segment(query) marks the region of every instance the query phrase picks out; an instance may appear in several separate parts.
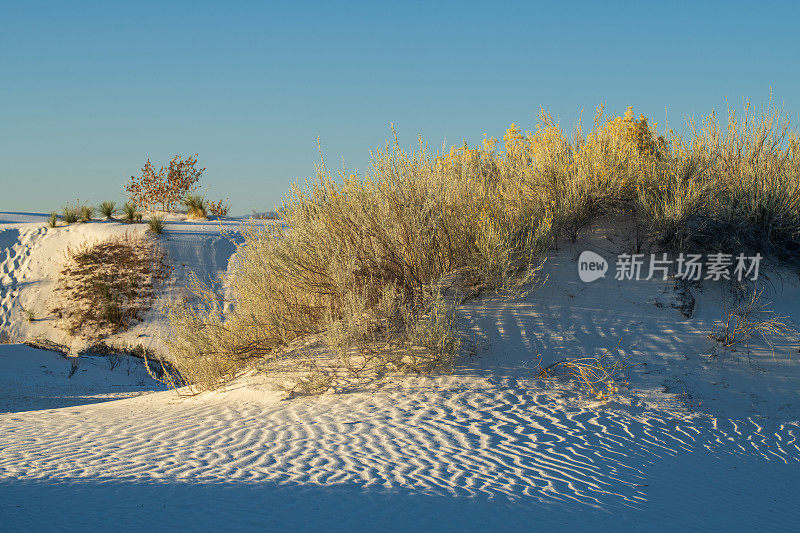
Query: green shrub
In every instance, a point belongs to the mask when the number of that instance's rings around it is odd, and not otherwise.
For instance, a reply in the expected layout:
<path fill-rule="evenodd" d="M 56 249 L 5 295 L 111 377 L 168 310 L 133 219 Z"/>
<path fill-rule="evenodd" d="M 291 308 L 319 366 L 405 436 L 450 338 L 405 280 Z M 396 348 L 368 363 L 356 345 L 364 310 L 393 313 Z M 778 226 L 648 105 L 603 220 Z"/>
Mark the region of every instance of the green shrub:
<path fill-rule="evenodd" d="M 151 216 L 148 222 L 150 231 L 156 234 L 162 234 L 165 226 L 164 218 L 160 216 Z"/>
<path fill-rule="evenodd" d="M 57 227 L 58 223 L 58 216 L 57 212 L 54 211 L 50 213 L 50 214 L 48 222 L 50 227 L 53 228 Z"/>
<path fill-rule="evenodd" d="M 124 220 L 129 223 L 133 223 L 141 219 L 142 215 L 137 209 L 136 205 L 131 202 L 126 202 L 123 206 L 123 212 Z"/>
<path fill-rule="evenodd" d="M 112 201 L 103 201 L 98 207 L 99 212 L 108 219 L 111 219 L 115 213 L 116 203 Z"/>

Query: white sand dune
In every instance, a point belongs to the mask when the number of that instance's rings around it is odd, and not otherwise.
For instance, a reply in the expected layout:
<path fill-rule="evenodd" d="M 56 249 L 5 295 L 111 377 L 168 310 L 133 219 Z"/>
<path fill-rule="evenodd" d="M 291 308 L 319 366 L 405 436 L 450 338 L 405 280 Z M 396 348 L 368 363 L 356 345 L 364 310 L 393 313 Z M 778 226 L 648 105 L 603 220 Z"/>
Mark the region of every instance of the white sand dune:
<path fill-rule="evenodd" d="M 129 224 L 113 221 L 102 221 L 51 228 L 47 227 L 45 215 L 38 218 L 30 214 L 0 213 L 0 330 L 12 339 L 43 338 L 66 346 L 77 352 L 87 347 L 88 342 L 70 337 L 60 326 L 51 312 L 58 299 L 54 291 L 60 267 L 66 256 L 67 249 L 88 241 L 96 241 L 116 235 L 145 233 L 147 224 Z M 141 346 L 158 351 L 162 348 L 159 335 L 165 333 L 158 309 L 166 301 L 177 296 L 181 288 L 185 286 L 192 272 L 204 281 L 216 281 L 227 271 L 229 260 L 235 249 L 236 231 L 242 221 L 233 219 L 218 221 L 194 221 L 170 220 L 159 242 L 166 250 L 174 271 L 169 285 L 162 290 L 161 296 L 143 322 L 123 333 L 109 337 L 107 342 L 117 345 Z M 26 310 L 33 314 L 34 321 L 27 321 Z M 223 228 L 232 233 L 225 235 L 220 232 Z"/>
<path fill-rule="evenodd" d="M 112 369 L 99 358 L 83 358 L 71 379 L 66 357 L 17 345 L 0 345 L 0 512 L 5 529 L 166 529 L 417 530 L 606 530 L 740 529 L 792 530 L 800 517 L 800 365 L 796 336 L 776 340 L 774 351 L 762 342 L 738 352 L 718 353 L 706 334 L 721 310 L 722 293 L 709 284 L 696 293 L 696 313 L 689 319 L 669 306 L 674 291 L 671 283 L 600 280 L 589 285 L 578 282 L 574 260 L 584 242 L 547 260 L 548 283 L 522 300 L 486 297 L 463 306 L 461 320 L 471 339 L 452 375 L 391 377 L 381 384 L 334 394 L 289 400 L 266 376 L 246 375 L 222 391 L 186 398 L 157 388 L 134 363 L 132 374 L 121 364 Z M 535 379 L 536 355 L 541 354 L 543 364 L 616 346 L 638 366 L 630 370 L 629 383 L 608 403 L 594 402 L 570 384 Z M 773 276 L 765 289 L 781 315 L 800 317 L 800 287 L 795 278 Z M 187 263 L 213 261 L 214 254 L 196 256 L 188 243 L 183 252 Z"/>

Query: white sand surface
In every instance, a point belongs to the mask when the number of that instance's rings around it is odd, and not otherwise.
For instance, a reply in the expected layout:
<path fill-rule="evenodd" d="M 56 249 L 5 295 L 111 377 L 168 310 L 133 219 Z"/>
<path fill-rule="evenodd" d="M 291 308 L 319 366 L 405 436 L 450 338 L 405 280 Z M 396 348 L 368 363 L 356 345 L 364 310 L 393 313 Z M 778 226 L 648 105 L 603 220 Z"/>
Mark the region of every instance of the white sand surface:
<path fill-rule="evenodd" d="M 720 316 L 725 292 L 711 283 L 695 289 L 695 312 L 689 319 L 670 306 L 675 294 L 672 282 L 599 280 L 587 285 L 578 280 L 575 259 L 586 242 L 563 248 L 546 262 L 547 284 L 522 299 L 508 300 L 490 296 L 466 303 L 459 317 L 470 338 L 452 375 L 390 377 L 379 386 L 357 387 L 342 393 L 288 400 L 268 377 L 248 374 L 221 391 L 182 399 L 148 378 L 137 360 L 111 367 L 100 357 L 82 357 L 74 374 L 69 358 L 19 345 L 0 346 L 0 529 L 105 530 L 396 530 L 543 531 L 554 530 L 792 530 L 800 519 L 800 361 L 796 335 L 775 340 L 773 349 L 760 341 L 734 352 L 721 352 L 708 337 L 709 328 Z M 536 379 L 537 354 L 544 364 L 617 346 L 635 367 L 629 371 L 629 384 L 605 404 L 588 397 L 570 383 Z M 800 314 L 800 288 L 796 273 L 775 270 L 763 284 L 778 313 L 795 320 Z M 613 243 L 590 242 L 603 253 L 613 252 Z M 212 261 L 213 254 L 186 261 Z"/>

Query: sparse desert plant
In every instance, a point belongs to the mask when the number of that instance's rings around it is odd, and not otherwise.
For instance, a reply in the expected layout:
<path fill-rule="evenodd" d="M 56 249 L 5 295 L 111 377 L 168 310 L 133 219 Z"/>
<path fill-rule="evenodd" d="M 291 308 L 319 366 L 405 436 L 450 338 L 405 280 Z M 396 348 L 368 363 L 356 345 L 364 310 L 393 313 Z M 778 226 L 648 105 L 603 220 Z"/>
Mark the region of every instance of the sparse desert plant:
<path fill-rule="evenodd" d="M 108 219 L 111 219 L 115 213 L 116 207 L 116 203 L 112 201 L 103 201 L 98 207 L 99 212 Z"/>
<path fill-rule="evenodd" d="M 219 217 L 226 217 L 228 214 L 231 206 L 221 199 L 217 201 L 211 201 L 207 202 L 209 212 L 214 216 Z"/>
<path fill-rule="evenodd" d="M 186 196 L 183 202 L 187 209 L 187 214 L 190 219 L 202 219 L 207 218 L 207 205 L 205 200 L 202 196 L 195 194 L 191 194 Z"/>
<path fill-rule="evenodd" d="M 48 221 L 50 228 L 54 228 L 58 226 L 58 220 L 59 220 L 57 212 L 54 211 L 50 213 L 50 215 Z"/>
<path fill-rule="evenodd" d="M 71 224 L 77 222 L 79 219 L 79 212 L 77 208 L 73 206 L 64 206 L 62 213 L 62 218 L 66 224 Z"/>
<path fill-rule="evenodd" d="M 154 215 L 155 216 L 151 216 L 148 222 L 149 228 L 152 232 L 159 235 L 163 233 L 165 226 L 164 218 L 162 216 L 158 216 Z"/>
<path fill-rule="evenodd" d="M 184 158 L 178 155 L 174 156 L 167 167 L 161 167 L 157 172 L 148 158 L 140 176 L 132 176 L 126 190 L 132 202 L 148 210 L 152 210 L 156 206 L 160 205 L 163 210 L 169 212 L 188 194 L 196 190 L 197 184 L 205 169 L 196 169 L 197 159 L 197 154 Z"/>
<path fill-rule="evenodd" d="M 70 334 L 90 338 L 98 338 L 124 330 L 142 319 L 143 313 L 151 307 L 155 294 L 155 288 L 170 274 L 165 255 L 151 237 L 126 235 L 97 242 L 87 242 L 80 246 L 68 249 L 66 260 L 61 268 L 57 290 L 62 305 L 53 311 L 62 316 L 62 325 Z"/>
<path fill-rule="evenodd" d="M 92 220 L 94 215 L 94 207 L 86 205 L 82 205 L 80 208 L 80 220 L 83 222 L 87 222 Z"/>
<path fill-rule="evenodd" d="M 601 354 L 595 357 L 576 358 L 561 360 L 539 369 L 538 378 L 547 379 L 562 375 L 577 382 L 579 387 L 599 400 L 606 401 L 619 390 L 619 384 L 627 384 L 626 373 L 632 366 L 627 359 L 615 357 L 611 354 L 614 350 L 603 349 Z"/>
<path fill-rule="evenodd" d="M 134 223 L 141 219 L 142 217 L 141 213 L 138 211 L 136 205 L 132 202 L 126 202 L 123 206 L 123 210 L 124 220 L 129 223 Z"/>
<path fill-rule="evenodd" d="M 774 351 L 773 340 L 777 338 L 785 338 L 792 330 L 787 323 L 787 317 L 777 316 L 763 296 L 763 289 L 753 287 L 743 284 L 734 287 L 732 297 L 724 301 L 723 318 L 713 325 L 709 338 L 717 342 L 723 347 L 727 349 L 743 344 L 749 355 L 749 343 L 756 338 L 760 338 Z"/>

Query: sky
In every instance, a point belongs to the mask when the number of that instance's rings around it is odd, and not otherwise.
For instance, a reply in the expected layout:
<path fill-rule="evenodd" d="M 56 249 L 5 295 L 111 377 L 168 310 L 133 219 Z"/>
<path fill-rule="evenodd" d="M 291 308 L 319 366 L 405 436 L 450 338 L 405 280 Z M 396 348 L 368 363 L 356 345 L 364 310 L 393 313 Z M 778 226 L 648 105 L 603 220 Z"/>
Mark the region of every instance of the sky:
<path fill-rule="evenodd" d="M 800 4 L 788 2 L 428 2 L 200 2 L 0 2 L 0 211 L 51 212 L 70 202 L 124 201 L 124 184 L 150 159 L 159 166 L 175 155 L 199 154 L 199 165 L 205 167 L 202 192 L 211 199 L 228 198 L 234 215 L 273 209 L 293 183 L 313 176 L 319 159 L 318 138 L 328 167 L 365 170 L 372 150 L 389 139 L 393 122 L 401 143 L 411 145 L 420 133 L 431 147 L 480 141 L 484 133 L 500 138 L 511 122 L 530 130 L 542 105 L 555 115 L 565 129 L 571 129 L 582 111 L 586 123 L 600 102 L 611 112 L 621 113 L 628 107 L 679 130 L 688 115 L 698 117 L 748 99 L 760 105 L 771 97 L 796 120 L 800 111 Z"/>

